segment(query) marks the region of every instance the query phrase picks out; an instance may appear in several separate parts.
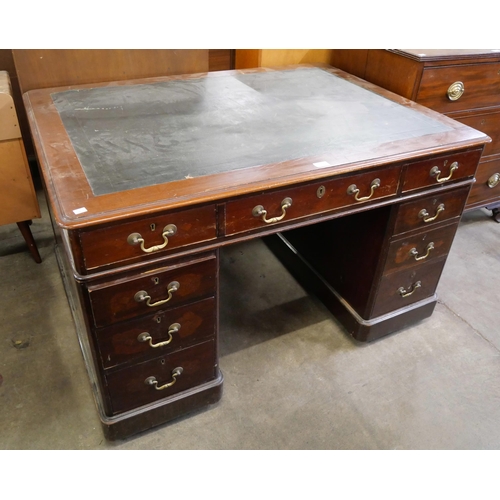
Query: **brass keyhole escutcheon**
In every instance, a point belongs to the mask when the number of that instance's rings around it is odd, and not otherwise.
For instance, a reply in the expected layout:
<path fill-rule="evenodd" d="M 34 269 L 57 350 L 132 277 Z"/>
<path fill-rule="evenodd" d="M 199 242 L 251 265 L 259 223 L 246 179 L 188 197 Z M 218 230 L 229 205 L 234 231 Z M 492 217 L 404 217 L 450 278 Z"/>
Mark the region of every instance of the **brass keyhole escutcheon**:
<path fill-rule="evenodd" d="M 322 198 L 325 194 L 326 193 L 326 189 L 325 186 L 321 185 L 317 190 L 317 194 L 316 192 L 318 198 Z"/>

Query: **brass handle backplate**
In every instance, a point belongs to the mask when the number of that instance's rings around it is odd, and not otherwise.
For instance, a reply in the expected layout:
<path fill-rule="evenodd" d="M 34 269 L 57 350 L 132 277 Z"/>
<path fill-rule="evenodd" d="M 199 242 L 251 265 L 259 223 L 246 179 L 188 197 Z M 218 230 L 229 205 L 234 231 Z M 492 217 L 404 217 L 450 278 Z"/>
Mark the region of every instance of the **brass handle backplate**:
<path fill-rule="evenodd" d="M 448 176 L 444 178 L 440 178 L 441 171 L 440 170 L 437 166 L 434 166 L 430 171 L 430 176 L 432 177 L 436 177 L 437 182 L 442 183 L 447 181 L 451 179 L 453 174 L 458 168 L 458 162 L 453 162 L 450 166 L 449 174 Z"/>
<path fill-rule="evenodd" d="M 410 255 L 413 256 L 416 261 L 420 261 L 426 259 L 434 248 L 434 244 L 435 243 L 431 242 L 427 245 L 426 249 L 426 253 L 424 255 L 420 256 L 416 248 L 412 248 L 409 252 Z"/>
<path fill-rule="evenodd" d="M 137 292 L 134 296 L 134 300 L 139 303 L 146 302 L 147 307 L 156 307 L 164 304 L 171 300 L 173 296 L 173 293 L 177 291 L 180 287 L 179 282 L 175 281 L 168 284 L 167 290 L 168 294 L 167 299 L 162 300 L 152 303 L 151 302 L 151 297 L 146 291 L 142 290 Z"/>
<path fill-rule="evenodd" d="M 147 377 L 144 382 L 147 385 L 152 385 L 154 386 L 156 390 L 163 390 L 172 386 L 176 383 L 177 378 L 181 375 L 183 371 L 183 367 L 176 367 L 172 372 L 172 381 L 165 384 L 161 386 L 158 386 L 158 382 L 156 378 L 153 376 Z"/>
<path fill-rule="evenodd" d="M 398 292 L 403 298 L 411 296 L 417 289 L 421 287 L 421 281 L 417 281 L 412 285 L 408 291 L 402 287 L 398 288 Z"/>
<path fill-rule="evenodd" d="M 152 348 L 156 348 L 165 346 L 171 343 L 173 339 L 172 333 L 176 333 L 180 330 L 181 326 L 179 323 L 174 323 L 169 326 L 168 333 L 169 338 L 165 341 L 157 343 L 153 343 L 153 340 L 151 336 L 148 332 L 144 332 L 140 334 L 136 339 L 140 342 L 149 342 L 149 344 Z"/>
<path fill-rule="evenodd" d="M 160 250 L 164 248 L 168 245 L 168 237 L 172 236 L 177 233 L 177 228 L 174 224 L 170 224 L 165 226 L 163 230 L 162 235 L 164 241 L 162 245 L 157 245 L 147 248 L 145 246 L 145 241 L 140 233 L 134 233 L 130 234 L 127 238 L 127 242 L 131 245 L 135 246 L 140 244 L 140 247 L 143 252 L 148 253 L 154 252 Z"/>
<path fill-rule="evenodd" d="M 434 221 L 438 217 L 441 212 L 445 210 L 445 206 L 441 203 L 437 208 L 435 215 L 431 217 L 426 209 L 423 209 L 419 211 L 418 217 L 422 219 L 426 223 Z"/>
<path fill-rule="evenodd" d="M 347 192 L 348 195 L 354 195 L 355 199 L 359 202 L 368 200 L 373 196 L 375 189 L 379 188 L 381 183 L 380 179 L 377 178 L 372 181 L 370 185 L 371 189 L 370 194 L 364 197 L 359 197 L 360 190 L 357 188 L 356 184 L 352 184 L 348 187 Z"/>
<path fill-rule="evenodd" d="M 457 81 L 450 85 L 450 86 L 447 91 L 447 96 L 450 101 L 455 101 L 459 99 L 463 94 L 465 90 L 465 88 L 463 82 Z"/>
<path fill-rule="evenodd" d="M 488 179 L 487 184 L 489 188 L 493 188 L 497 186 L 500 182 L 500 173 L 495 173 Z"/>
<path fill-rule="evenodd" d="M 281 205 L 282 214 L 279 216 L 268 219 L 266 218 L 267 212 L 262 205 L 258 205 L 253 208 L 252 213 L 253 217 L 260 217 L 262 221 L 268 224 L 278 222 L 284 219 L 286 215 L 286 210 L 292 206 L 292 198 L 287 197 L 282 200 Z"/>

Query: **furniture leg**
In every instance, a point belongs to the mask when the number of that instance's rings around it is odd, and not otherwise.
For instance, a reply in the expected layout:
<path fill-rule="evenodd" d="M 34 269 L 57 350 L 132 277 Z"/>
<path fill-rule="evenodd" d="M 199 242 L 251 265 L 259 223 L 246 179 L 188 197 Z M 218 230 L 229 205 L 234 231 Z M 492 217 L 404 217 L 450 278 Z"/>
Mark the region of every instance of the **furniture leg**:
<path fill-rule="evenodd" d="M 31 223 L 31 221 L 22 221 L 17 223 L 18 227 L 20 230 L 24 238 L 32 256 L 36 263 L 41 263 L 41 258 L 38 251 L 37 247 L 29 226 Z"/>

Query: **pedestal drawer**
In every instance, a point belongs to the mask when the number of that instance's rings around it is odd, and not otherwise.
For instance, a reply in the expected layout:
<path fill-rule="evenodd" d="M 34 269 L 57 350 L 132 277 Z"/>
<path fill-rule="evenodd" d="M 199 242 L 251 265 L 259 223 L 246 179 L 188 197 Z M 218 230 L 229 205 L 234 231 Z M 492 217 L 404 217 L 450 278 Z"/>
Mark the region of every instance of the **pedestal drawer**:
<path fill-rule="evenodd" d="M 136 316 L 149 314 L 153 311 L 160 311 L 196 299 L 214 295 L 216 290 L 216 283 L 217 269 L 216 260 L 215 256 L 193 263 L 184 264 L 174 267 L 153 269 L 136 275 L 109 283 L 92 286 L 88 288 L 95 326 L 99 327 L 125 320 L 130 319 Z"/>
<path fill-rule="evenodd" d="M 209 298 L 201 301 L 151 315 L 124 323 L 119 323 L 109 327 L 95 331 L 103 368 L 108 369 L 123 364 L 129 364 L 138 360 L 155 357 L 161 354 L 167 354 L 214 336 L 216 324 L 216 303 L 215 298 Z"/>
<path fill-rule="evenodd" d="M 425 262 L 429 262 L 447 255 L 452 244 L 458 226 L 457 222 L 443 227 L 442 227 L 395 240 L 390 244 L 385 269 L 385 274 L 396 271 L 419 265 Z"/>
<path fill-rule="evenodd" d="M 214 379 L 216 375 L 216 359 L 215 340 L 210 340 L 165 356 L 106 374 L 106 380 L 111 401 L 112 411 L 115 414 L 136 408 L 176 394 L 185 390 L 193 388 Z"/>
<path fill-rule="evenodd" d="M 428 228 L 437 223 L 457 217 L 461 215 L 470 189 L 471 187 L 468 186 L 457 189 L 437 192 L 433 195 L 418 199 L 414 201 L 403 203 L 397 208 L 397 217 L 394 230 L 394 234 L 400 234 L 411 230 Z"/>
<path fill-rule="evenodd" d="M 370 319 L 399 309 L 418 301 L 431 296 L 434 294 L 445 263 L 445 257 L 431 262 L 427 263 L 398 272 L 388 274 L 382 278 L 381 283 L 376 295 Z"/>

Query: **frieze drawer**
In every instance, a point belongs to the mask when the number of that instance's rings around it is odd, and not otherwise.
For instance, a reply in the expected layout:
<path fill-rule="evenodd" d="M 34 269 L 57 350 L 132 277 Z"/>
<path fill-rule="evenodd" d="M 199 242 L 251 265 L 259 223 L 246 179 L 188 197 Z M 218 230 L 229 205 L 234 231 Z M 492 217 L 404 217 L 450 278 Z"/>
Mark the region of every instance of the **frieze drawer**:
<path fill-rule="evenodd" d="M 116 414 L 142 406 L 176 394 L 185 390 L 190 389 L 212 380 L 217 376 L 216 359 L 216 345 L 214 340 L 210 340 L 191 347 L 127 368 L 116 370 L 106 375 L 106 380 L 111 401 L 112 413 Z"/>
<path fill-rule="evenodd" d="M 216 260 L 215 256 L 209 259 L 173 267 L 155 269 L 140 273 L 134 277 L 103 284 L 89 286 L 88 290 L 94 319 L 95 326 L 99 327 L 158 311 L 182 304 L 188 301 L 215 295 L 217 270 Z"/>
<path fill-rule="evenodd" d="M 103 367 L 107 369 L 126 363 L 130 364 L 140 359 L 150 358 L 176 351 L 215 335 L 216 319 L 216 298 L 208 298 L 195 303 L 163 311 L 123 323 L 119 323 L 97 331 L 96 337 Z"/>
<path fill-rule="evenodd" d="M 216 214 L 214 205 L 210 205 L 200 208 L 188 209 L 183 211 L 146 217 L 133 222 L 126 222 L 101 228 L 81 232 L 80 241 L 85 258 L 83 266 L 85 270 L 90 270 L 119 263 L 126 263 L 150 258 L 165 254 L 170 251 L 216 238 Z"/>
<path fill-rule="evenodd" d="M 227 203 L 226 210 L 226 235 L 232 234 L 255 229 L 262 229 L 271 225 L 284 223 L 327 211 L 355 205 L 359 205 L 384 198 L 396 196 L 398 189 L 401 167 L 395 166 L 389 168 L 379 169 L 356 175 L 351 175 L 343 177 L 272 192 L 255 195 Z"/>

